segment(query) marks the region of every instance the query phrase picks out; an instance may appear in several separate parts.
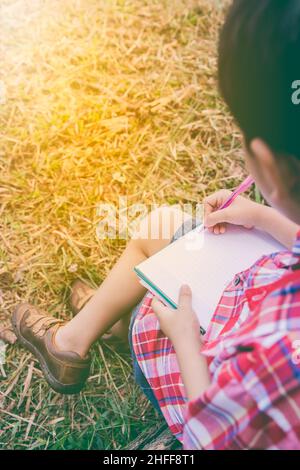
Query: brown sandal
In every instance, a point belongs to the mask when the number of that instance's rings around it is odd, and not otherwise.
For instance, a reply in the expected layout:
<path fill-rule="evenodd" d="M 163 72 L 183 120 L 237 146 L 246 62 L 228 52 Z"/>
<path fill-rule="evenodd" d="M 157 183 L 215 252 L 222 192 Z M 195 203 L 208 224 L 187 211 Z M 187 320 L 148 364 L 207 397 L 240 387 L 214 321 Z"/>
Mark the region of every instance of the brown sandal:
<path fill-rule="evenodd" d="M 96 289 L 92 288 L 89 284 L 79 279 L 76 279 L 71 286 L 70 301 L 70 306 L 72 311 L 74 315 L 78 314 L 80 310 L 84 307 L 93 296 L 96 292 Z M 100 339 L 112 344 L 121 344 L 126 343 L 126 341 L 116 336 L 109 330 L 103 335 Z"/>
<path fill-rule="evenodd" d="M 38 360 L 42 371 L 46 380 L 49 384 L 56 392 L 64 394 L 71 394 L 78 393 L 83 387 L 89 375 L 91 360 L 90 354 L 83 358 L 75 352 L 69 351 L 62 351 L 58 349 L 55 343 L 55 335 L 59 327 L 63 325 L 63 321 L 53 317 L 49 316 L 44 312 L 29 304 L 24 303 L 17 306 L 12 315 L 12 326 L 16 336 L 21 344 L 34 354 Z"/>
<path fill-rule="evenodd" d="M 83 308 L 96 292 L 96 289 L 93 289 L 90 285 L 78 279 L 73 282 L 71 287 L 70 302 L 71 309 L 74 315 L 76 315 Z"/>

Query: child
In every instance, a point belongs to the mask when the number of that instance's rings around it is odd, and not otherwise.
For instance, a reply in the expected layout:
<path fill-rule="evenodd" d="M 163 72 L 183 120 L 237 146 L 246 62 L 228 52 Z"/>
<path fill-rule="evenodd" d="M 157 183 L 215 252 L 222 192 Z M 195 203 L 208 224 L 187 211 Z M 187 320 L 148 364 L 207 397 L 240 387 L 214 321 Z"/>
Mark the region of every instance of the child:
<path fill-rule="evenodd" d="M 81 389 L 88 375 L 90 360 L 88 351 L 93 342 L 111 328 L 111 334 L 122 336 L 128 328 L 129 312 L 142 299 L 131 320 L 130 333 L 136 376 L 153 404 L 162 412 L 171 430 L 183 444 L 185 449 L 283 449 L 300 447 L 300 371 L 297 347 L 300 337 L 300 188 L 299 184 L 300 144 L 297 128 L 300 124 L 299 109 L 292 101 L 293 82 L 300 78 L 300 10 L 298 0 L 235 0 L 232 6 L 221 34 L 219 53 L 219 76 L 221 92 L 243 132 L 245 140 L 245 157 L 248 168 L 265 198 L 272 207 L 262 206 L 240 196 L 229 208 L 217 211 L 229 192 L 221 191 L 205 199 L 205 226 L 221 236 L 229 223 L 258 228 L 267 231 L 287 247 L 285 251 L 261 258 L 244 272 L 238 274 L 224 291 L 208 331 L 204 337 L 200 337 L 198 321 L 192 309 L 192 294 L 188 286 L 181 287 L 178 310 L 169 309 L 143 290 L 133 272 L 133 267 L 165 246 L 171 240 L 147 238 L 148 219 L 162 232 L 166 212 L 159 210 L 142 223 L 140 238 L 131 241 L 120 259 L 95 294 L 83 284 L 78 284 L 73 292 L 73 306 L 83 306 L 77 316 L 66 324 L 40 313 L 28 304 L 20 305 L 13 314 L 13 324 L 18 337 L 37 357 L 47 380 L 58 392 L 71 393 Z M 172 215 L 172 230 L 174 235 L 181 224 L 181 214 L 174 211 Z M 193 225 L 184 214 L 185 224 Z"/>

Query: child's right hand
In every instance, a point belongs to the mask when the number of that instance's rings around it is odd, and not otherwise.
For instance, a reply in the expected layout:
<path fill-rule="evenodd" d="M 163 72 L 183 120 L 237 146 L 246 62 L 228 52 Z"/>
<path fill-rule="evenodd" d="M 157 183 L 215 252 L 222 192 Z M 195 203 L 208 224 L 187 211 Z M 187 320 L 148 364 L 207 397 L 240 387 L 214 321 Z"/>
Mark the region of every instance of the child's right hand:
<path fill-rule="evenodd" d="M 262 205 L 254 202 L 244 197 L 239 196 L 234 200 L 230 206 L 221 210 L 217 210 L 230 196 L 232 192 L 228 190 L 220 190 L 204 199 L 204 226 L 210 231 L 216 234 L 222 234 L 226 232 L 226 223 L 243 226 L 248 229 L 252 229 L 257 223 L 258 219 L 263 207 Z"/>

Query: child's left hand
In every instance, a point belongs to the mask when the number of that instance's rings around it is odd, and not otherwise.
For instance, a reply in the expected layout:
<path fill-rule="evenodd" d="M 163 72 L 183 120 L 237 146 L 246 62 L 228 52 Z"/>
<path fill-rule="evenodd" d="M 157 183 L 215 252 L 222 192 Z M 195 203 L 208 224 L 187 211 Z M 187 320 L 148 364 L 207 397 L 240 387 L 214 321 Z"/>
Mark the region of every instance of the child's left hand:
<path fill-rule="evenodd" d="M 185 285 L 181 287 L 179 297 L 178 308 L 176 309 L 166 307 L 157 297 L 153 298 L 151 306 L 159 321 L 161 330 L 171 341 L 175 348 L 179 343 L 189 341 L 194 341 L 201 344 L 200 327 L 197 317 L 192 308 L 192 293 L 190 287 Z"/>

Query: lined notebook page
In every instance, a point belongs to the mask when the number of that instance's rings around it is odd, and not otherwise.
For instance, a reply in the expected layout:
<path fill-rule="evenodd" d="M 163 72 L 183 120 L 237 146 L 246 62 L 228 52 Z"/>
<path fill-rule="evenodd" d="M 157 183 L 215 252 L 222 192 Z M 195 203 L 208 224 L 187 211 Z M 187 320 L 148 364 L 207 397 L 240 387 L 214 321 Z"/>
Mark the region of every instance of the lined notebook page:
<path fill-rule="evenodd" d="M 254 229 L 248 230 L 235 226 L 228 226 L 226 233 L 218 236 L 200 228 L 197 228 L 136 267 L 156 286 L 177 305 L 179 289 L 182 284 L 187 284 L 191 287 L 193 294 L 193 307 L 203 328 L 207 328 L 224 289 L 236 274 L 248 268 L 258 260 L 261 256 L 280 251 L 287 251 L 284 247 L 267 234 Z"/>

